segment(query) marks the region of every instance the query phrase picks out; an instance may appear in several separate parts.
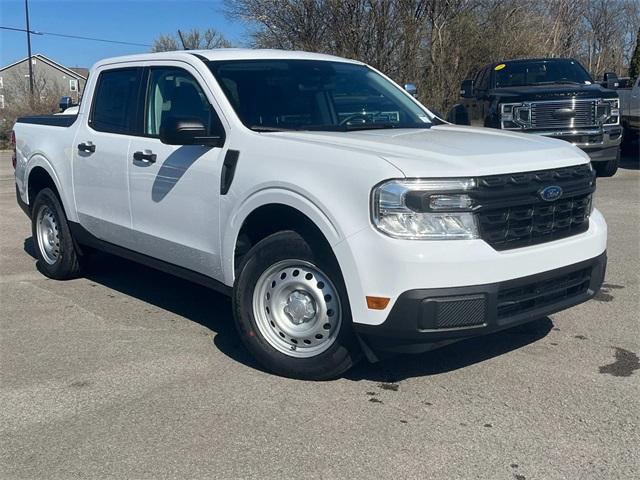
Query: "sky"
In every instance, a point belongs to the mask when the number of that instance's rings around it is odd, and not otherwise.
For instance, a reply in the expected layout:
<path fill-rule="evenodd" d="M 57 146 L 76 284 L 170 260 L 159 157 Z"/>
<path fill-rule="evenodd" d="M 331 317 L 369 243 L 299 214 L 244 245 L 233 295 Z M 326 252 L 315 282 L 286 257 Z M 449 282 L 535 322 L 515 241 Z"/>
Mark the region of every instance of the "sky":
<path fill-rule="evenodd" d="M 29 0 L 30 30 L 90 37 L 151 45 L 157 36 L 182 30 L 214 28 L 222 33 L 235 44 L 240 46 L 247 41 L 246 25 L 227 19 L 223 13 L 224 0 Z M 33 54 L 40 53 L 68 67 L 89 67 L 98 60 L 114 56 L 148 52 L 151 46 L 139 46 L 115 44 L 42 35 L 31 35 Z M 27 57 L 26 32 L 0 30 L 0 67 Z M 25 15 L 24 0 L 0 0 L 0 26 L 25 28 Z"/>

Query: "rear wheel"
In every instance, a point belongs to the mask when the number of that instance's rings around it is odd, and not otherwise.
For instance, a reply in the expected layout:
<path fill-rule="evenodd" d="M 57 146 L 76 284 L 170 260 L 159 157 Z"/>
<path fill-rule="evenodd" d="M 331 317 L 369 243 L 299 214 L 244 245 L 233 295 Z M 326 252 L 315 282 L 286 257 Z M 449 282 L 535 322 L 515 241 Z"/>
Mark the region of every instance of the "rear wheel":
<path fill-rule="evenodd" d="M 337 377 L 352 366 L 360 355 L 351 327 L 351 315 L 342 277 L 332 256 L 313 251 L 301 236 L 291 230 L 271 235 L 254 246 L 247 254 L 240 270 L 234 293 L 234 313 L 237 326 L 245 345 L 261 364 L 274 373 L 292 378 L 321 380 Z"/>
<path fill-rule="evenodd" d="M 37 260 L 37 268 L 48 277 L 60 280 L 74 278 L 80 274 L 80 256 L 74 244 L 63 208 L 56 194 L 50 188 L 45 188 L 38 193 L 33 204 L 32 213 L 32 234 Z"/>
<path fill-rule="evenodd" d="M 592 164 L 595 170 L 598 177 L 610 177 L 614 175 L 617 171 L 619 165 L 620 157 L 620 150 L 618 150 L 616 158 L 608 161 L 602 162 L 593 162 Z"/>

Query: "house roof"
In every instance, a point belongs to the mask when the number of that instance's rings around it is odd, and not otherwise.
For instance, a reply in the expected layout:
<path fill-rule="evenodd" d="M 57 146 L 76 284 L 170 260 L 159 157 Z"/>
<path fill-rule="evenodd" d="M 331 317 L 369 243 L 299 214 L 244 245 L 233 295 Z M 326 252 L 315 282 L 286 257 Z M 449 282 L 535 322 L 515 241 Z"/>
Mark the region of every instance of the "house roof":
<path fill-rule="evenodd" d="M 69 69 L 75 72 L 86 79 L 87 77 L 88 79 L 89 70 L 88 68 L 80 67 L 69 67 Z"/>
<path fill-rule="evenodd" d="M 40 54 L 34 54 L 31 58 L 36 58 L 65 73 L 76 78 L 87 79 L 87 75 L 73 70 L 62 65 L 50 59 L 44 55 Z M 25 58 L 5 66 L 0 67 L 0 72 L 23 62 L 27 61 L 29 57 L 25 57 Z M 77 70 L 84 70 L 89 71 L 86 69 L 77 68 Z"/>

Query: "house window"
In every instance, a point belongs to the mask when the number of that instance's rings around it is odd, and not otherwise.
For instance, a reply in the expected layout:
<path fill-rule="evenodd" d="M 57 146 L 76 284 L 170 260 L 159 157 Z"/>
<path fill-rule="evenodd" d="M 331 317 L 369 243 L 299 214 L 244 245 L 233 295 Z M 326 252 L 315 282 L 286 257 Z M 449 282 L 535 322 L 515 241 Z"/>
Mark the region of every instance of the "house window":
<path fill-rule="evenodd" d="M 0 77 L 0 88 L 3 88 L 3 77 Z"/>
<path fill-rule="evenodd" d="M 0 95 L 0 109 L 4 109 L 5 107 L 4 95 Z"/>
<path fill-rule="evenodd" d="M 77 79 L 70 79 L 69 81 L 70 91 L 74 92 L 78 91 L 78 83 Z"/>

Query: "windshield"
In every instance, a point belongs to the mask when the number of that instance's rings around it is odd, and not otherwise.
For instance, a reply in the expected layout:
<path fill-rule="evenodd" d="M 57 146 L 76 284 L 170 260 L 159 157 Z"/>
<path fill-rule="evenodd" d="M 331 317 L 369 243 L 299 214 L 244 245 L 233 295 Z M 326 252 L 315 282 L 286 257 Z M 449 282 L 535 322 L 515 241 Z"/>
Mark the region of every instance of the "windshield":
<path fill-rule="evenodd" d="M 498 65 L 494 68 L 496 88 L 515 86 L 537 85 L 552 84 L 556 83 L 563 84 L 591 84 L 592 80 L 590 76 L 587 72 L 578 62 L 571 60 L 556 60 L 548 61 L 540 60 L 542 61 L 518 62 L 508 62 Z"/>
<path fill-rule="evenodd" d="M 249 128 L 259 131 L 302 130 L 328 130 L 333 131 L 384 128 L 427 128 L 431 125 L 426 112 L 415 103 L 401 90 L 373 70 L 362 65 L 339 62 L 300 60 L 235 60 L 231 61 L 210 61 L 208 65 L 242 122 Z"/>

